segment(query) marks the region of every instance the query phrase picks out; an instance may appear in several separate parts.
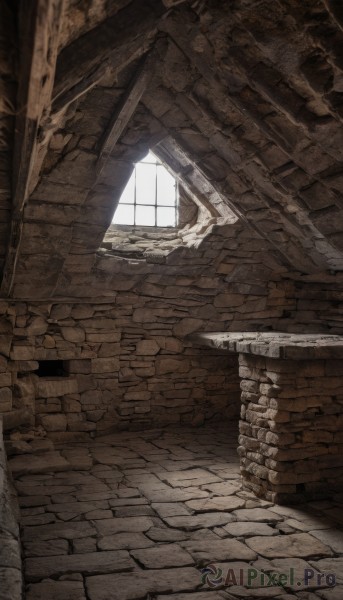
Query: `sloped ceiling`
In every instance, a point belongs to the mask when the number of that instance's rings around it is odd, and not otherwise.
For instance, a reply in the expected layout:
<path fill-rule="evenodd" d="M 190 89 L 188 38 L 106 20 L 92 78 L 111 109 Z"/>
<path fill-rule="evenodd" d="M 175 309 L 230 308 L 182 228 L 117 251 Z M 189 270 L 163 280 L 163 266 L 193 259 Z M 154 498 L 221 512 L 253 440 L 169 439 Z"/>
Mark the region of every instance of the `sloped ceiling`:
<path fill-rule="evenodd" d="M 12 166 L 11 222 L 7 226 L 7 251 L 3 268 L 2 295 L 29 296 L 52 297 L 70 267 L 92 270 L 99 247 L 134 163 L 152 146 L 167 138 L 173 166 L 188 183 L 194 186 L 199 172 L 242 221 L 263 236 L 282 263 L 303 273 L 343 270 L 343 101 L 343 18 L 336 0 L 200 0 L 196 2 L 74 0 L 36 0 L 28 7 L 24 1 L 19 18 L 19 39 L 22 53 L 18 71 L 17 116 L 8 153 L 14 152 Z"/>

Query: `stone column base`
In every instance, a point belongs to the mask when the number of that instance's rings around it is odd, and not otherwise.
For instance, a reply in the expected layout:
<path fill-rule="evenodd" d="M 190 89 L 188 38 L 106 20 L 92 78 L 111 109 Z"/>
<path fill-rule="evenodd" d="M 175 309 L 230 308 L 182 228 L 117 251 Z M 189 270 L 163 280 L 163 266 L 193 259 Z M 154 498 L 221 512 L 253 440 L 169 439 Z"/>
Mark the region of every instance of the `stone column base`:
<path fill-rule="evenodd" d="M 241 379 L 241 411 L 239 449 L 244 488 L 267 500 L 281 504 L 294 503 L 329 497 L 334 492 L 343 491 L 343 359 L 301 361 L 270 358 L 248 354 L 239 354 L 239 372 Z"/>

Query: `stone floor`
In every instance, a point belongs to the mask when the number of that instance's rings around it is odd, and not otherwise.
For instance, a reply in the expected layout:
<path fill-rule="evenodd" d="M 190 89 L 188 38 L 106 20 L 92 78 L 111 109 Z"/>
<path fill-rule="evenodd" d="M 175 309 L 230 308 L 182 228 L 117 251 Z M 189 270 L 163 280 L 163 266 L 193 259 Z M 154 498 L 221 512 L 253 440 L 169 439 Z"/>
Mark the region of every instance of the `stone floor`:
<path fill-rule="evenodd" d="M 221 430 L 208 427 L 194 430 L 180 429 L 117 434 L 97 439 L 87 444 L 76 443 L 28 456 L 16 456 L 10 462 L 16 481 L 22 512 L 22 539 L 28 600 L 177 600 L 266 599 L 341 600 L 343 596 L 343 534 L 336 522 L 343 523 L 342 498 L 312 503 L 306 506 L 284 507 L 258 500 L 241 489 L 236 448 L 236 428 L 222 425 Z"/>

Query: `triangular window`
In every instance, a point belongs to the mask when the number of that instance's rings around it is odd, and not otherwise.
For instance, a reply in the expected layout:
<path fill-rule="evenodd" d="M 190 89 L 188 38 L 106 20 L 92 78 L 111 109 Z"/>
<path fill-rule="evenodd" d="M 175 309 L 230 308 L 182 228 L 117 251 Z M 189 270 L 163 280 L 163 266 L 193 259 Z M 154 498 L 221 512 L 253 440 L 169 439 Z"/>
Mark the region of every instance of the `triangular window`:
<path fill-rule="evenodd" d="M 150 150 L 147 155 L 139 162 L 135 166 L 132 174 L 122 194 L 112 221 L 113 225 L 118 225 L 162 227 L 176 227 L 178 223 L 178 183 L 162 163 Z"/>

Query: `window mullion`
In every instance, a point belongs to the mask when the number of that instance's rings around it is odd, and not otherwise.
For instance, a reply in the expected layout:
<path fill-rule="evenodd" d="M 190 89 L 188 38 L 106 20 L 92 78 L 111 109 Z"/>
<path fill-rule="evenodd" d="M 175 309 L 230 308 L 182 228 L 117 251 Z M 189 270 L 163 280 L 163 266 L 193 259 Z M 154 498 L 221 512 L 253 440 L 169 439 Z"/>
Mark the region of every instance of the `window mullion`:
<path fill-rule="evenodd" d="M 157 181 L 158 165 L 156 161 L 155 166 L 155 227 L 157 227 L 157 205 L 158 207 L 157 197 L 158 189 L 157 185 Z"/>
<path fill-rule="evenodd" d="M 134 176 L 135 180 L 134 185 L 134 226 L 136 226 L 136 199 L 137 195 L 136 193 L 137 185 L 136 170 L 136 166 L 135 164 L 134 172 Z"/>

